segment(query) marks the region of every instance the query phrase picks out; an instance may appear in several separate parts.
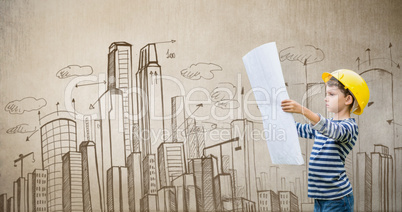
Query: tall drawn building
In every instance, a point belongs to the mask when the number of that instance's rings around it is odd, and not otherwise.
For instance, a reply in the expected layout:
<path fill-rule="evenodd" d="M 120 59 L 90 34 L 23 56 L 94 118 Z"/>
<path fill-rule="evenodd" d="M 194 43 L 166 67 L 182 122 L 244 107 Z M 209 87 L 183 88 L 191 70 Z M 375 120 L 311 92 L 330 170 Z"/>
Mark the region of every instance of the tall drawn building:
<path fill-rule="evenodd" d="M 186 120 L 185 107 L 184 96 L 176 96 L 171 98 L 171 112 L 172 119 L 171 117 L 172 133 L 172 142 L 179 142 L 186 143 L 186 138 L 185 134 L 186 126 Z"/>
<path fill-rule="evenodd" d="M 158 63 L 157 53 L 155 44 L 148 44 L 140 50 L 140 54 L 138 72 L 136 73 L 137 93 L 137 103 L 138 107 L 137 110 L 140 138 L 141 152 L 143 153 L 144 157 L 152 152 L 151 146 L 163 142 L 165 138 L 163 131 L 165 129 L 163 117 L 164 117 L 163 95 L 162 74 L 161 67 Z M 151 129 L 156 136 L 160 132 L 162 132 L 162 138 L 156 138 L 152 137 Z M 161 140 L 154 140 L 159 139 Z"/>
<path fill-rule="evenodd" d="M 27 181 L 24 177 L 20 177 L 15 181 L 14 182 L 14 188 L 13 192 L 14 202 L 14 211 L 17 212 L 23 212 L 27 210 L 26 200 L 27 196 L 27 191 L 26 187 Z"/>
<path fill-rule="evenodd" d="M 239 142 L 232 142 L 232 169 L 237 171 L 236 172 L 235 180 L 234 184 L 236 189 L 234 193 L 235 203 L 235 209 L 242 208 L 241 197 L 254 202 L 257 203 L 258 199 L 257 193 L 256 174 L 256 170 L 254 154 L 254 141 L 252 136 L 253 130 L 253 123 L 245 119 L 241 119 L 232 121 L 231 126 L 232 134 L 232 138 L 239 137 Z"/>
<path fill-rule="evenodd" d="M 196 120 L 193 118 L 191 118 L 190 117 L 186 119 L 186 137 L 187 137 L 186 141 L 187 161 L 191 161 L 191 159 L 200 158 L 203 154 L 203 150 L 205 147 L 205 141 L 204 128 L 201 126 L 197 126 L 196 124 Z"/>
<path fill-rule="evenodd" d="M 7 210 L 7 195 L 8 194 L 4 193 L 0 195 L 0 212 L 6 212 Z"/>
<path fill-rule="evenodd" d="M 186 172 L 185 152 L 184 147 L 185 136 L 182 135 L 184 132 L 185 116 L 184 111 L 184 96 L 179 96 L 175 97 L 172 97 L 172 116 L 171 120 L 172 124 L 172 142 L 164 142 L 160 144 L 157 150 L 158 158 L 158 165 L 160 188 L 171 186 L 171 183 L 173 180 Z M 181 103 L 182 107 L 176 105 Z"/>
<path fill-rule="evenodd" d="M 48 181 L 47 176 L 47 170 L 35 169 L 32 173 L 28 173 L 27 182 L 27 199 L 26 197 L 27 204 L 26 211 L 32 212 L 43 211 L 48 211 L 47 208 L 47 185 Z"/>
<path fill-rule="evenodd" d="M 359 152 L 361 153 L 357 153 L 357 167 L 356 165 L 357 172 L 357 176 L 356 176 L 359 180 L 355 186 L 356 189 L 353 191 L 355 195 L 355 203 L 357 211 L 371 211 L 371 206 L 373 205 L 369 202 L 371 202 L 372 194 L 372 163 L 371 159 L 368 155 L 368 154 L 364 152 Z"/>
<path fill-rule="evenodd" d="M 158 63 L 157 53 L 155 44 L 149 44 L 140 49 L 140 54 L 138 70 L 136 74 L 137 100 L 137 110 L 138 126 L 140 149 L 142 154 L 143 174 L 142 178 L 143 182 L 143 197 L 140 204 L 142 211 L 151 211 L 156 209 L 157 199 L 158 181 L 157 170 L 156 155 L 152 153 L 152 146 L 165 142 L 165 138 L 164 129 L 165 131 L 164 120 L 163 91 L 161 66 Z M 153 137 L 153 135 L 162 135 L 162 137 Z"/>
<path fill-rule="evenodd" d="M 62 165 L 63 169 L 63 187 L 62 191 L 63 197 L 62 196 L 63 204 L 63 212 L 74 212 L 83 211 L 83 183 L 82 170 L 81 153 L 71 151 L 63 155 L 62 159 L 64 160 Z"/>
<path fill-rule="evenodd" d="M 372 173 L 371 177 L 372 181 L 372 211 L 394 211 L 394 186 L 393 159 L 389 152 L 388 147 L 377 143 L 374 147 L 374 152 L 371 152 L 371 161 Z"/>
<path fill-rule="evenodd" d="M 166 142 L 161 144 L 158 148 L 158 167 L 160 183 L 160 187 L 171 186 L 171 182 L 176 178 L 185 173 L 186 171 L 184 156 L 184 147 L 183 143 L 179 142 L 174 143 L 172 142 Z"/>
<path fill-rule="evenodd" d="M 101 189 L 101 184 L 99 176 L 97 161 L 96 162 L 97 155 L 96 157 L 95 143 L 91 141 L 84 141 L 79 145 L 81 155 L 82 163 L 82 174 L 83 204 L 84 208 L 82 209 L 86 212 L 97 211 L 102 211 L 102 204 Z"/>
<path fill-rule="evenodd" d="M 289 191 L 278 191 L 280 211 L 299 211 L 298 200 L 298 198 L 293 192 Z"/>
<path fill-rule="evenodd" d="M 48 211 L 63 211 L 62 188 L 63 183 L 62 168 L 62 155 L 70 151 L 77 151 L 77 139 L 76 122 L 68 118 L 61 118 L 63 114 L 59 112 L 58 118 L 49 121 L 42 125 L 40 129 L 41 139 L 42 167 L 47 170 L 48 176 L 47 174 L 48 179 L 47 188 L 48 194 L 47 198 L 48 202 Z"/>
<path fill-rule="evenodd" d="M 397 147 L 399 148 L 394 148 L 395 172 L 395 190 L 396 188 L 395 195 L 395 209 L 402 208 L 402 193 L 400 189 L 402 188 L 402 147 Z"/>
<path fill-rule="evenodd" d="M 133 115 L 134 110 L 133 99 L 133 92 L 130 91 L 133 87 L 132 64 L 132 55 L 131 44 L 124 42 L 114 42 L 109 46 L 108 63 L 108 89 L 118 89 L 122 91 L 123 125 L 124 142 L 126 151 L 125 156 L 128 157 L 133 150 L 133 126 L 134 122 Z"/>
<path fill-rule="evenodd" d="M 214 178 L 218 173 L 217 166 L 213 164 L 216 163 L 216 158 L 210 155 L 208 157 L 192 159 L 189 163 L 188 169 L 189 173 L 193 174 L 194 178 L 195 186 L 197 192 L 196 193 L 197 198 L 199 207 L 198 208 L 199 211 L 216 211 L 216 202 L 214 196 Z"/>
<path fill-rule="evenodd" d="M 280 202 L 278 194 L 271 190 L 260 190 L 262 191 L 258 191 L 258 199 L 259 211 L 263 212 L 266 211 L 280 211 Z"/>
<path fill-rule="evenodd" d="M 129 206 L 130 211 L 140 211 L 140 207 L 143 190 L 142 189 L 142 176 L 143 170 L 142 172 L 141 157 L 141 153 L 139 152 L 133 152 L 128 158 L 127 160 L 128 190 Z"/>

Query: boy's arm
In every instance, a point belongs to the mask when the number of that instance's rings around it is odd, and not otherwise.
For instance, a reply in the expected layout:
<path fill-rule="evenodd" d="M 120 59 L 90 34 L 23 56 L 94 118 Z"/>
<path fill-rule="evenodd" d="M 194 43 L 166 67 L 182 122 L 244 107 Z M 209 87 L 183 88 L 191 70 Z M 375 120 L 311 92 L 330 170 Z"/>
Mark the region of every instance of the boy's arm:
<path fill-rule="evenodd" d="M 310 124 L 302 124 L 298 122 L 295 121 L 298 135 L 299 137 L 313 139 L 314 135 L 313 131 Z"/>
<path fill-rule="evenodd" d="M 319 118 L 320 116 L 320 121 L 312 127 L 314 129 L 326 136 L 334 139 L 341 142 L 342 143 L 347 142 L 353 139 L 358 134 L 358 130 L 357 125 L 350 122 L 334 122 L 327 119 L 318 114 Z"/>
<path fill-rule="evenodd" d="M 326 136 L 332 138 L 341 142 L 346 142 L 353 138 L 353 137 L 357 135 L 357 125 L 353 125 L 352 123 L 346 122 L 338 122 L 340 123 L 333 122 L 329 121 L 331 120 L 326 119 L 320 115 L 313 112 L 307 108 L 300 105 L 300 104 L 293 100 L 287 99 L 289 100 L 283 100 L 281 105 L 284 112 L 288 112 L 295 113 L 299 113 L 303 115 L 309 119 L 313 125 L 312 129 L 316 130 Z"/>
<path fill-rule="evenodd" d="M 302 106 L 300 104 L 293 100 L 287 99 L 288 100 L 284 100 L 281 102 L 281 106 L 283 110 L 283 111 L 288 112 L 295 113 L 299 113 L 303 115 L 310 120 L 310 121 L 312 125 L 316 125 L 320 120 L 320 116 L 317 116 L 319 115 L 315 113 L 310 110 L 309 109 Z"/>

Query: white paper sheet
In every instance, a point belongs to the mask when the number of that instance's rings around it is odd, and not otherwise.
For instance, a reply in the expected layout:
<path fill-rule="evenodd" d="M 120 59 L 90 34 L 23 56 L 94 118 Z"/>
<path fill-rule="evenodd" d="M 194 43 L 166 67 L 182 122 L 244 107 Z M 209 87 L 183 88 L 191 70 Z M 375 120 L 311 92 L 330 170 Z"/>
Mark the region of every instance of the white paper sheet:
<path fill-rule="evenodd" d="M 293 116 L 291 113 L 284 112 L 281 107 L 281 101 L 289 98 L 284 81 L 278 53 L 275 42 L 265 44 L 254 49 L 244 56 L 243 60 L 258 106 L 263 118 L 263 122 L 265 137 L 273 164 L 287 164 L 300 165 L 305 163 L 302 156 L 297 132 Z"/>

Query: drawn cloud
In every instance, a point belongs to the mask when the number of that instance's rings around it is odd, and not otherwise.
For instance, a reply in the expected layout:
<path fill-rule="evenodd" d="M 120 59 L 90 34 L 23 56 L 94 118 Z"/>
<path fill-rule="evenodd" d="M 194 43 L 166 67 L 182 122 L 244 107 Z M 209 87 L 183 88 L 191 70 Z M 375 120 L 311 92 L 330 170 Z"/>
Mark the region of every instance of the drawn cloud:
<path fill-rule="evenodd" d="M 210 96 L 212 101 L 215 102 L 215 106 L 224 109 L 235 109 L 239 107 L 239 103 L 238 101 L 234 99 L 237 93 L 237 87 L 232 84 L 228 82 L 222 82 L 224 83 L 219 83 L 217 87 L 213 90 Z"/>
<path fill-rule="evenodd" d="M 306 46 L 298 47 L 293 47 L 295 46 L 289 47 L 284 49 L 279 52 L 280 59 L 282 62 L 286 60 L 291 61 L 297 61 L 305 65 L 310 64 L 316 63 L 321 61 L 324 60 L 325 56 L 324 52 L 320 49 L 315 47 L 312 45 L 304 45 Z"/>
<path fill-rule="evenodd" d="M 93 71 L 92 67 L 87 65 L 85 66 L 74 65 L 70 65 L 66 67 L 65 67 L 57 72 L 56 75 L 59 79 L 64 79 L 69 77 L 78 76 L 87 76 L 92 74 L 93 72 Z"/>
<path fill-rule="evenodd" d="M 20 124 L 7 130 L 6 133 L 9 134 L 23 133 L 27 133 L 32 132 L 36 130 L 36 127 L 35 129 L 31 129 L 31 127 L 27 124 L 23 123 L 25 124 Z"/>
<path fill-rule="evenodd" d="M 189 67 L 187 68 L 182 70 L 181 73 L 182 76 L 188 79 L 194 80 L 198 80 L 202 78 L 208 80 L 212 80 L 210 79 L 214 78 L 214 71 L 222 71 L 223 69 L 219 65 L 211 63 L 196 63 L 198 64 L 193 64 Z"/>
<path fill-rule="evenodd" d="M 23 114 L 25 111 L 28 112 L 41 109 L 43 107 L 47 105 L 47 104 L 46 100 L 42 98 L 38 99 L 37 99 L 33 97 L 27 97 L 20 100 L 15 100 L 8 103 L 5 107 L 5 111 L 9 112 L 11 114 Z"/>

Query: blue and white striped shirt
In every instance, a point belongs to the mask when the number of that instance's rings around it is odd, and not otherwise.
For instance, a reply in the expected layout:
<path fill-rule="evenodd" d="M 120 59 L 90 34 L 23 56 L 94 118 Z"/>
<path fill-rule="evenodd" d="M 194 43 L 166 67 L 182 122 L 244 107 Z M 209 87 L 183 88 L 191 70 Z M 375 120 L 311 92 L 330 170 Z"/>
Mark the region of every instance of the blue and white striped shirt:
<path fill-rule="evenodd" d="M 355 144 L 358 134 L 358 127 L 354 118 L 350 118 L 342 120 L 338 120 L 326 119 L 319 114 L 320 120 L 316 125 L 308 124 L 303 124 L 296 122 L 297 129 L 299 137 L 314 139 L 314 143 L 310 157 L 309 163 L 308 182 L 308 197 L 318 199 L 323 199 L 328 200 L 340 198 L 347 195 L 352 192 L 352 187 L 346 174 L 345 166 L 345 161 L 347 156 Z"/>

